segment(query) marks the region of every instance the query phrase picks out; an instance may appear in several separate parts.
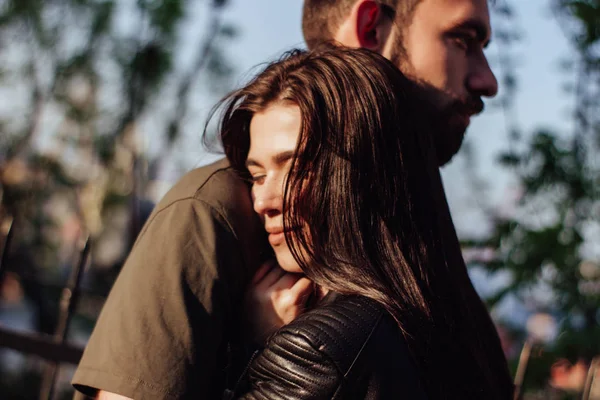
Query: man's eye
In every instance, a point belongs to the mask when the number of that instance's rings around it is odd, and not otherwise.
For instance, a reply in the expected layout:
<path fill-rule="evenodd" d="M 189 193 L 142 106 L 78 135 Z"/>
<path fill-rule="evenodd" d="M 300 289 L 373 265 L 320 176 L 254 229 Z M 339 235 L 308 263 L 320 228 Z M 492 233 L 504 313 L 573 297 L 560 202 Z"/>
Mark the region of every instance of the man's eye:
<path fill-rule="evenodd" d="M 476 38 L 470 35 L 462 33 L 454 34 L 451 38 L 456 45 L 457 45 L 464 50 L 467 50 L 473 46 L 476 41 Z"/>
<path fill-rule="evenodd" d="M 467 38 L 461 36 L 457 36 L 453 38 L 454 43 L 456 44 L 461 48 L 466 50 L 468 47 L 468 43 Z"/>

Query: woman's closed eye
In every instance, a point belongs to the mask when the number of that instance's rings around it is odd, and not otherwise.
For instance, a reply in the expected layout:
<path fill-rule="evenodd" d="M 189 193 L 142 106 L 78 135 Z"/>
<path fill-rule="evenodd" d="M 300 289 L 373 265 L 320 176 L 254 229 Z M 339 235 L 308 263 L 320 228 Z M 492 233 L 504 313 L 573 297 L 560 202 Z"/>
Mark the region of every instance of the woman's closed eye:
<path fill-rule="evenodd" d="M 256 174 L 250 176 L 250 183 L 254 185 L 255 184 L 259 184 L 263 183 L 266 177 L 266 175 L 264 174 Z"/>

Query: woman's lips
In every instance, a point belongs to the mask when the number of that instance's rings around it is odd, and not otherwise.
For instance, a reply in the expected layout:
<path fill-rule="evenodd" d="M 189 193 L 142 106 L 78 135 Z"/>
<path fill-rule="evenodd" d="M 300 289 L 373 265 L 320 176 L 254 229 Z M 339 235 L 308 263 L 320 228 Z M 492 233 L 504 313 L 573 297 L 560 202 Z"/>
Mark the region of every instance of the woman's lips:
<path fill-rule="evenodd" d="M 283 231 L 275 233 L 271 233 L 268 235 L 268 239 L 269 243 L 273 246 L 277 246 L 284 242 L 285 240 L 285 235 Z"/>

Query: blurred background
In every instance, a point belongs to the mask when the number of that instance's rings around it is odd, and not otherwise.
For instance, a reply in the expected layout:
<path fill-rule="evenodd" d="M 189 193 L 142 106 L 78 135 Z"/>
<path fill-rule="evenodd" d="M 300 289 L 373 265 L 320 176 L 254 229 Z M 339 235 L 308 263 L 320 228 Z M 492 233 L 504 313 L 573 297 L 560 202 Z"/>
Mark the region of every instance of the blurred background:
<path fill-rule="evenodd" d="M 0 348 L 0 399 L 38 399 L 41 393 L 54 393 L 54 398 L 71 398 L 70 380 L 76 360 L 88 337 L 109 290 L 140 227 L 159 199 L 184 172 L 222 157 L 203 148 L 201 137 L 209 110 L 218 99 L 253 76 L 257 65 L 278 57 L 285 49 L 304 47 L 300 27 L 302 0 L 0 0 Z M 472 122 L 462 152 L 441 172 L 475 287 L 490 306 L 522 396 L 528 399 L 600 398 L 600 382 L 594 383 L 600 351 L 600 136 L 600 0 L 497 0 L 492 10 L 493 40 L 486 53 L 500 82 L 500 94 L 486 104 L 486 111 Z"/>

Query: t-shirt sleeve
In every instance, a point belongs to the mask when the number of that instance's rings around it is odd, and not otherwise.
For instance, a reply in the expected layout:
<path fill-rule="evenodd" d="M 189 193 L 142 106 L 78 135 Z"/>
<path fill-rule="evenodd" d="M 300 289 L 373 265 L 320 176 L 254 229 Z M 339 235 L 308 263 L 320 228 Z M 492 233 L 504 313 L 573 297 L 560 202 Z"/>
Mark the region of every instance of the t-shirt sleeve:
<path fill-rule="evenodd" d="M 226 320 L 232 311 L 232 292 L 241 290 L 241 278 L 230 269 L 244 265 L 238 242 L 226 218 L 216 209 L 197 199 L 190 198 L 176 201 L 153 214 L 135 244 L 106 301 L 72 382 L 77 390 L 92 396 L 98 388 L 136 399 L 172 399 L 186 397 L 208 398 L 207 394 L 214 388 L 219 371 L 218 354 L 224 346 Z"/>

